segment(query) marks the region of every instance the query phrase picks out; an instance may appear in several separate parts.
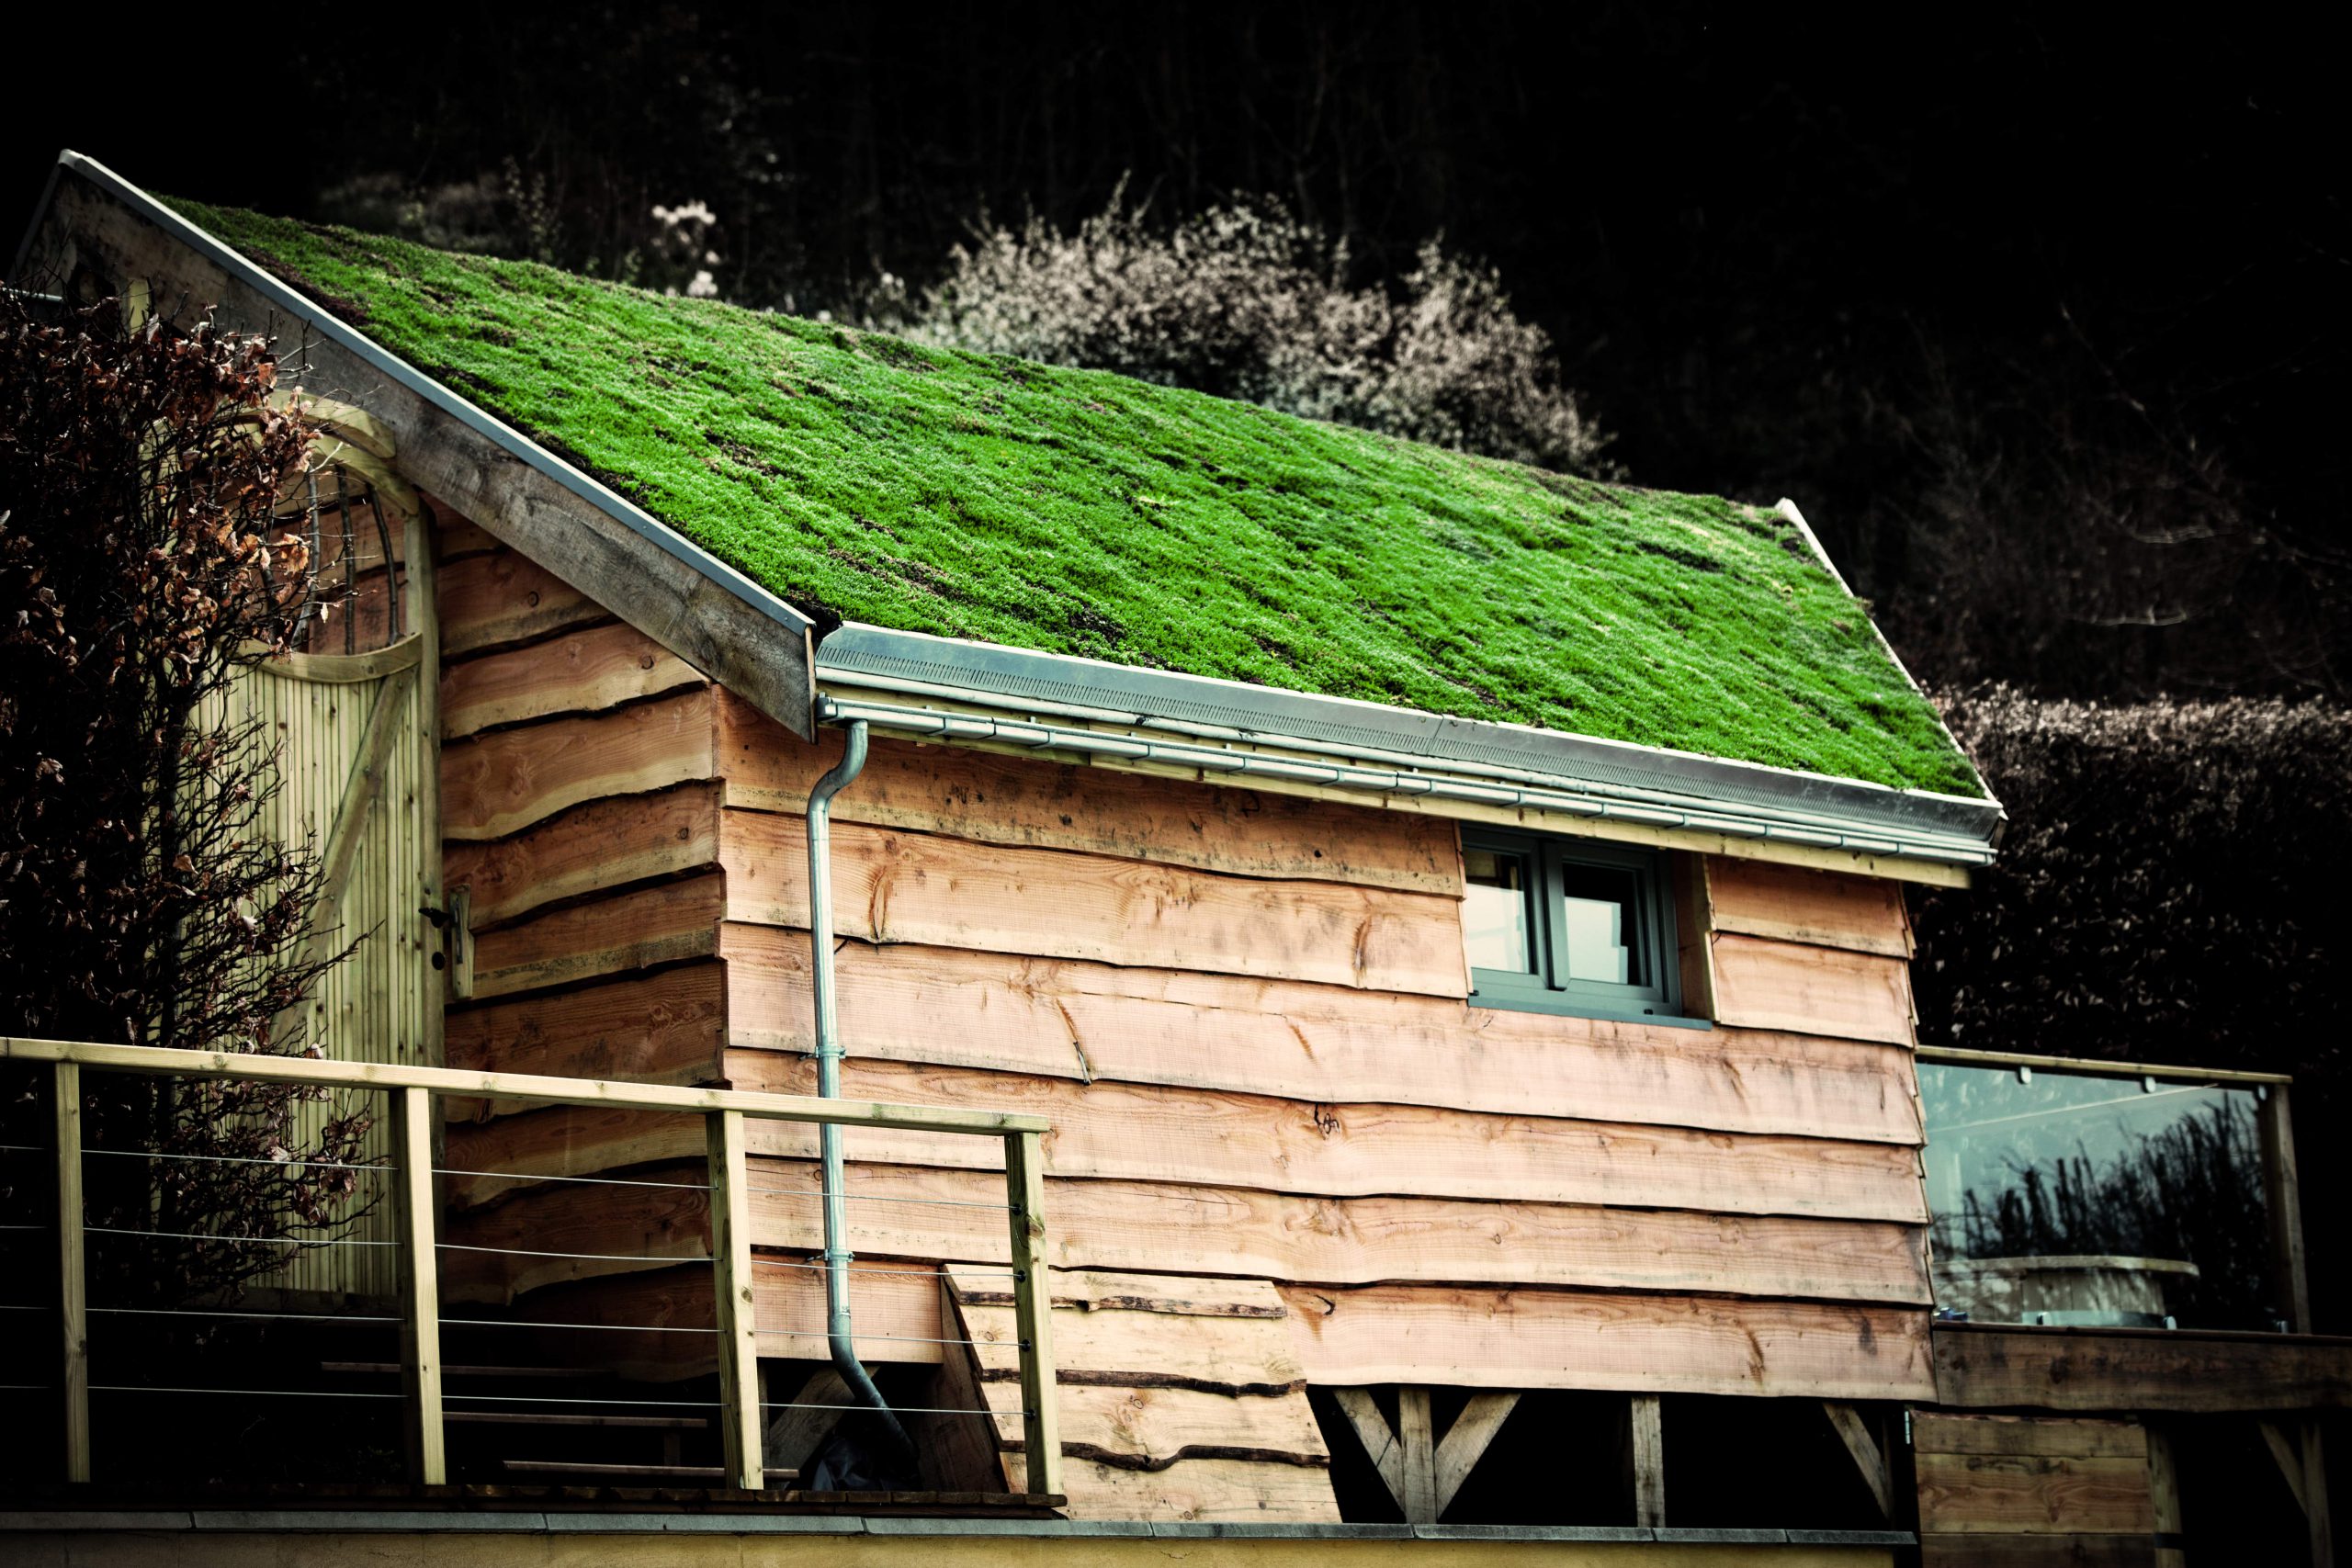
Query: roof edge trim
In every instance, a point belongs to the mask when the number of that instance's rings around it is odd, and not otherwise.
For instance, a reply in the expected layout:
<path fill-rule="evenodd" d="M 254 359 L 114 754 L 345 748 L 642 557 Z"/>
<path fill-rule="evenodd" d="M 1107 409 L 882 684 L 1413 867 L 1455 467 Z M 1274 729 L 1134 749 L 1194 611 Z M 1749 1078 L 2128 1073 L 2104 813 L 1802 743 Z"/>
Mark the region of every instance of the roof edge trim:
<path fill-rule="evenodd" d="M 306 321 L 323 337 L 533 468 L 797 637 L 811 633 L 817 624 L 808 615 L 603 483 L 393 354 L 97 161 L 68 149 L 62 152 L 51 173 L 51 189 L 59 171 L 72 171 L 234 277 L 272 304 Z M 36 232 L 51 204 L 47 192 L 32 226 Z"/>
<path fill-rule="evenodd" d="M 2006 816 L 1997 802 L 1888 786 L 1526 727 L 1430 714 L 1372 703 L 850 623 L 820 643 L 816 674 L 833 717 L 885 718 L 846 696 L 856 691 L 894 695 L 892 725 L 1068 750 L 1105 750 L 1230 773 L 1281 771 L 1283 776 L 1380 793 L 1438 795 L 1638 820 L 1667 820 L 1744 837 L 1804 842 L 1967 865 L 1989 864 Z M 1334 759 L 1334 767 L 1269 757 L 1251 764 L 1236 742 Z M 1114 745 L 1091 725 L 1165 732 L 1168 743 Z M 996 718 L 910 707 L 905 698 L 954 702 L 1008 716 L 1009 732 Z"/>

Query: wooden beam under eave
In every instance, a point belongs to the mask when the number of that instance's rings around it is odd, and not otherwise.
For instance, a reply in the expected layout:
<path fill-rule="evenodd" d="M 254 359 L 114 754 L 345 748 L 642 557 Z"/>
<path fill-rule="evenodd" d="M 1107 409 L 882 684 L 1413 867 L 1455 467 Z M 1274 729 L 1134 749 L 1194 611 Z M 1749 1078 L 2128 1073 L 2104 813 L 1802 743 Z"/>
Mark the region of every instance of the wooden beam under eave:
<path fill-rule="evenodd" d="M 528 456 L 532 443 L 496 439 L 319 332 L 324 310 L 290 313 L 255 286 L 134 209 L 78 167 L 61 167 L 47 211 L 28 250 L 51 269 L 87 266 L 117 287 L 140 279 L 157 301 L 196 310 L 217 305 L 216 321 L 226 329 L 271 334 L 308 361 L 305 385 L 362 409 L 392 434 L 401 474 L 647 635 L 702 673 L 803 738 L 814 737 L 813 644 L 805 620 L 788 624 L 589 499 Z"/>

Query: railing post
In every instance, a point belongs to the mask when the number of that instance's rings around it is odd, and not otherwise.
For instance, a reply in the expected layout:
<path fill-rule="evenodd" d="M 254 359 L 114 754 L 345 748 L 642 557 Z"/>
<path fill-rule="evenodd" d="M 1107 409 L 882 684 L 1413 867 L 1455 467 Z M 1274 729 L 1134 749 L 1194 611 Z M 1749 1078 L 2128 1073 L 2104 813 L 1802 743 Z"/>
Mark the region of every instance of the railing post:
<path fill-rule="evenodd" d="M 752 1258 L 745 1118 L 739 1111 L 708 1112 L 707 1123 L 710 1195 L 710 1245 L 716 1300 L 724 1462 L 729 1485 L 760 1491 L 766 1485 L 756 1330 L 756 1300 Z"/>
<path fill-rule="evenodd" d="M 2311 1321 L 2304 1244 L 2300 1213 L 2300 1188 L 2293 1138 L 2290 1097 L 2286 1084 L 2268 1084 L 2259 1110 L 2260 1145 L 2276 1284 L 2290 1333 L 2309 1333 Z"/>
<path fill-rule="evenodd" d="M 403 1436 L 412 1478 L 425 1485 L 446 1484 L 447 1478 L 442 1395 L 443 1369 L 439 1337 L 436 1229 L 437 1203 L 432 1153 L 434 1106 L 431 1091 L 421 1088 L 390 1089 L 390 1138 L 400 1250 L 401 1332 L 404 1393 Z"/>
<path fill-rule="evenodd" d="M 1035 1133 L 1013 1133 L 1004 1136 L 1017 1334 L 1021 1343 L 1020 1362 L 1027 1493 L 1061 1494 L 1061 1453 L 1050 1325 L 1051 1293 L 1045 1245 L 1042 1136 Z"/>
<path fill-rule="evenodd" d="M 81 1077 L 78 1064 L 60 1061 L 53 1066 L 52 1084 L 62 1353 L 62 1381 L 66 1480 L 71 1483 L 89 1483 L 93 1472 L 87 1335 L 86 1243 L 84 1228 L 84 1202 Z"/>

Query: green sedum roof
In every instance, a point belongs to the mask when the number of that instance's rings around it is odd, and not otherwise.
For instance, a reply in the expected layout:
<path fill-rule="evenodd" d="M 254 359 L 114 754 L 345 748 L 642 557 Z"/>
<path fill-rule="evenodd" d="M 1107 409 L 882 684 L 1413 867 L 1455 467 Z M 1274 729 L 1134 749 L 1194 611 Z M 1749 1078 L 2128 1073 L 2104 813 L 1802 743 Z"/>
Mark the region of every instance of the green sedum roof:
<path fill-rule="evenodd" d="M 620 288 L 528 264 L 438 253 L 388 238 L 176 202 L 175 209 L 390 350 L 565 457 L 822 623 L 842 619 L 1547 728 L 1889 784 L 1982 795 L 1972 769 L 1847 594 L 1784 520 L 1725 500 L 1601 485 L 1105 374 L 924 347 L 824 323 Z"/>

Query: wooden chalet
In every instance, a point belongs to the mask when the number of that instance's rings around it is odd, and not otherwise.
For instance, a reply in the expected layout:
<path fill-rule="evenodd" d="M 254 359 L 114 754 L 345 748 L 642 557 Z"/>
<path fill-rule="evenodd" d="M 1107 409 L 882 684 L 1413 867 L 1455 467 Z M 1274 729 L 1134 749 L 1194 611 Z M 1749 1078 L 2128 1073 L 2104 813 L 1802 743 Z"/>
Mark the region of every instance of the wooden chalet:
<path fill-rule="evenodd" d="M 763 1413 L 750 1463 L 844 1493 L 889 1458 L 847 1445 L 844 1407 L 887 1401 L 914 1447 L 893 1496 L 1030 1496 L 1028 1401 L 1052 1399 L 1062 1461 L 1052 1519 L 983 1521 L 1107 1560 L 1171 1533 L 1279 1556 L 1409 1540 L 1610 1562 L 2176 1562 L 2226 1511 L 2328 1562 L 2321 1421 L 2352 1393 L 2346 1345 L 2307 1335 L 2286 1082 L 2067 1064 L 2038 1040 L 2004 1055 L 1923 1047 L 1911 1011 L 1906 885 L 1961 886 L 1996 853 L 2001 819 L 1794 511 L 1739 513 L 1772 570 L 1699 559 L 1679 532 L 1634 540 L 1690 625 L 1573 624 L 1586 589 L 1562 592 L 1560 639 L 1627 638 L 1626 711 L 1693 710 L 1661 742 L 1228 673 L 1072 645 L 1091 604 L 1040 587 L 1035 641 L 843 614 L 796 589 L 797 558 L 832 571 L 855 542 L 701 527 L 696 491 L 584 436 L 467 357 L 516 334 L 448 294 L 437 324 L 401 312 L 426 264 L 350 236 L 317 241 L 344 267 L 379 266 L 381 298 L 304 252 L 161 203 L 69 152 L 17 265 L 67 293 L 273 333 L 336 444 L 326 558 L 355 595 L 306 656 L 254 676 L 309 770 L 290 810 L 366 841 L 345 915 L 381 929 L 372 967 L 322 1001 L 339 1055 L 386 1064 L 999 1111 L 1040 1119 L 1051 1383 L 1023 1375 L 1004 1163 L 994 1141 L 871 1124 L 845 1128 L 837 1203 L 811 1124 L 747 1123 L 748 1235 L 716 1225 L 703 1129 L 659 1111 L 442 1094 L 437 1138 L 440 1312 L 538 1325 L 533 1353 L 659 1395 L 729 1371 L 705 1259 L 744 1247 Z M 2137 1255 L 2009 1223 L 2040 1132 L 2120 1160 L 2203 1115 L 2252 1198 L 2222 1254 Z M 1797 604 L 1827 604 L 1853 713 L 1826 725 L 1759 654 L 1705 691 L 1673 648 Z M 1296 560 L 1235 562 L 1262 599 L 1351 569 L 1300 540 Z M 1849 748 L 1820 767 L 1742 749 L 1740 737 L 1804 723 Z M 877 548 L 905 578 L 875 603 L 962 604 L 942 565 Z M 791 462 L 761 451 L 731 468 L 718 436 L 695 484 L 794 485 Z M 306 1261 L 308 1300 L 379 1300 L 387 1281 Z M 789 1488 L 706 1504 L 752 1535 L 796 1506 Z M 1182 576 L 1181 539 L 1154 593 L 1207 604 L 1232 586 Z M 665 398 L 708 371 L 662 350 L 636 367 Z M 509 294 L 555 275 L 441 258 Z M 630 1472 L 610 1454 L 544 1469 L 579 1486 Z M 830 1284 L 845 1283 L 855 1371 L 838 1365 Z M 820 988 L 838 1020 L 838 1084 L 820 1058 Z M 187 1552 L 277 1529 L 257 1513 Z M 353 1514 L 343 1547 L 397 1528 Z M 15 1529 L 104 1535 L 56 1514 Z M 952 1518 L 910 1543 L 947 1556 Z M 1504 635 L 1462 619 L 1438 640 Z M 808 807 L 831 770 L 830 825 Z"/>

